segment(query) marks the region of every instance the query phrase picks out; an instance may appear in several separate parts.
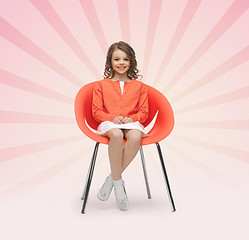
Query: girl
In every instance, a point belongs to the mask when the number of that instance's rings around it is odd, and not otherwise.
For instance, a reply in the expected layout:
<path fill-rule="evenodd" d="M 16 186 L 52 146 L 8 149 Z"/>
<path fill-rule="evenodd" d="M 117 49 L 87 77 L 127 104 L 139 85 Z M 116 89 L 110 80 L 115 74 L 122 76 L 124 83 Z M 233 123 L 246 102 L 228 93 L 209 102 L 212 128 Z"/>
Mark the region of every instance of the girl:
<path fill-rule="evenodd" d="M 124 184 L 122 177 L 122 173 L 134 158 L 139 150 L 141 139 L 147 135 L 142 124 L 147 118 L 148 114 L 148 100 L 146 88 L 144 84 L 136 79 L 139 78 L 135 53 L 129 44 L 121 41 L 111 45 L 108 50 L 105 67 L 104 75 L 105 79 L 97 82 L 93 92 L 92 114 L 96 121 L 100 123 L 97 130 L 98 134 L 108 137 L 110 139 L 108 148 L 108 152 L 110 161 L 111 173 L 106 179 L 97 196 L 100 200 L 104 201 L 108 199 L 113 187 L 115 193 L 117 205 L 121 210 L 126 211 L 128 208 L 128 200 Z M 123 141 L 124 137 L 127 141 L 124 147 Z"/>

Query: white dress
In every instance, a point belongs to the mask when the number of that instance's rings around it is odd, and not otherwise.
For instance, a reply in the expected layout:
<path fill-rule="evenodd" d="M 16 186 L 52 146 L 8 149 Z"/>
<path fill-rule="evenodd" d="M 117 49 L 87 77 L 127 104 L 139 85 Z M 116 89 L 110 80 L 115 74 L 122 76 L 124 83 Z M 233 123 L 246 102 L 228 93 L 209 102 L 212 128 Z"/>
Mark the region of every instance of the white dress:
<path fill-rule="evenodd" d="M 140 130 L 143 134 L 143 137 L 147 137 L 148 135 L 145 130 L 143 125 L 138 121 L 130 123 L 122 124 L 116 124 L 110 121 L 104 121 L 98 126 L 97 131 L 96 133 L 100 135 L 105 136 L 106 132 L 110 130 L 111 129 L 115 128 L 124 129 L 136 129 Z M 123 93 L 124 83 L 124 81 L 120 81 L 120 85 L 122 93 Z"/>

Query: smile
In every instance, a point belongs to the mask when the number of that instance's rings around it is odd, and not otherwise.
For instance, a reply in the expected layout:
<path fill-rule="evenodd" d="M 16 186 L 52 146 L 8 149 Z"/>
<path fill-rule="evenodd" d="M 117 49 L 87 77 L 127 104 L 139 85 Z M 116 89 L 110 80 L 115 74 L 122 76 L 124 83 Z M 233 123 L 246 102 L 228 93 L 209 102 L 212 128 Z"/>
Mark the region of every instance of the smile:
<path fill-rule="evenodd" d="M 126 68 L 126 66 L 118 66 L 117 68 L 121 70 L 127 69 Z"/>

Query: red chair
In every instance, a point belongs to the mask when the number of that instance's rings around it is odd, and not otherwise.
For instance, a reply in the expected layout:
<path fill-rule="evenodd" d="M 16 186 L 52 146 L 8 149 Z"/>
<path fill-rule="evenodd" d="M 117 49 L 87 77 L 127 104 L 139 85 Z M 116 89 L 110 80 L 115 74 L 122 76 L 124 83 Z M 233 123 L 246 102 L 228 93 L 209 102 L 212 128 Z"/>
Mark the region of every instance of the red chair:
<path fill-rule="evenodd" d="M 149 115 L 147 119 L 143 124 L 145 128 L 153 119 L 157 112 L 157 116 L 154 125 L 148 134 L 149 136 L 142 139 L 140 148 L 140 152 L 142 163 L 148 197 L 150 200 L 151 196 L 147 176 L 142 146 L 151 144 L 155 143 L 157 147 L 162 169 L 165 178 L 167 191 L 171 205 L 172 211 L 176 211 L 165 166 L 159 142 L 167 137 L 171 132 L 174 126 L 174 116 L 173 111 L 168 101 L 164 95 L 154 88 L 150 86 L 146 85 L 148 94 L 149 110 Z M 89 128 L 96 130 L 99 124 L 100 123 L 96 122 L 92 115 L 92 101 L 93 89 L 96 82 L 92 82 L 82 87 L 77 94 L 75 100 L 75 113 L 76 121 L 79 127 L 84 134 L 96 142 L 90 165 L 88 172 L 85 186 L 82 197 L 83 202 L 82 211 L 80 211 L 84 214 L 94 170 L 98 149 L 100 143 L 107 144 L 109 143 L 109 138 L 98 135 Z M 126 141 L 124 138 L 124 145 Z"/>

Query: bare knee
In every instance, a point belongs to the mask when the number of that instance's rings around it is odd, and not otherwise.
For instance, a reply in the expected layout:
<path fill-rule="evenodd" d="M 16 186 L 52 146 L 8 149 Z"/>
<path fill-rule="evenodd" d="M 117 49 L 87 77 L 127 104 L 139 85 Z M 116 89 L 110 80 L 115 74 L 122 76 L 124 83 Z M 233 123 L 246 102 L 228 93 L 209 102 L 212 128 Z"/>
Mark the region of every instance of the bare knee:
<path fill-rule="evenodd" d="M 132 144 L 140 144 L 142 137 L 142 132 L 140 130 L 132 129 L 134 130 L 130 130 L 127 134 L 126 136 L 127 142 L 130 142 Z"/>
<path fill-rule="evenodd" d="M 112 140 L 119 141 L 123 141 L 124 135 L 122 130 L 120 129 L 112 129 L 108 131 L 106 135 Z"/>

